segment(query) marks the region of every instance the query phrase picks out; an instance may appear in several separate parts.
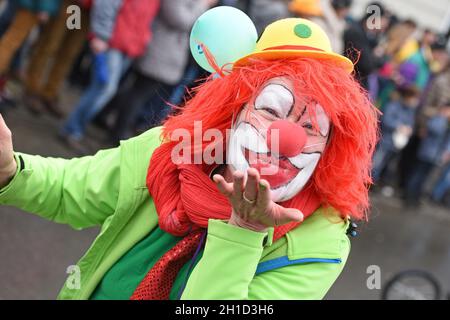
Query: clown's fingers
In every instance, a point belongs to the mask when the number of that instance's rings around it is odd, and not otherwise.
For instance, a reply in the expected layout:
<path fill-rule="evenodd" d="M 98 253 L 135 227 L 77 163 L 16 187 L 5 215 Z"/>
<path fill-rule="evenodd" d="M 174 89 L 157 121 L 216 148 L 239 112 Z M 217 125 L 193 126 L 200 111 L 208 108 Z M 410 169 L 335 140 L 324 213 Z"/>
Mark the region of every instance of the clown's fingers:
<path fill-rule="evenodd" d="M 262 178 L 259 182 L 258 190 L 259 188 L 256 204 L 256 206 L 260 212 L 265 212 L 267 209 L 271 201 L 270 189 L 270 185 L 268 181 L 263 179 Z"/>
<path fill-rule="evenodd" d="M 256 202 L 258 191 L 259 178 L 259 174 L 257 170 L 253 168 L 249 168 L 247 171 L 248 176 L 244 191 L 243 192 L 243 199 L 248 202 L 252 204 Z"/>
<path fill-rule="evenodd" d="M 292 208 L 285 208 L 278 205 L 275 206 L 277 206 L 276 211 L 274 218 L 276 227 L 277 226 L 282 225 L 291 222 L 299 222 L 303 221 L 304 216 L 300 210 Z"/>
<path fill-rule="evenodd" d="M 217 174 L 213 176 L 213 180 L 216 184 L 220 192 L 224 195 L 228 197 L 230 197 L 233 193 L 233 184 L 229 183 L 227 183 L 223 177 L 223 176 Z"/>
<path fill-rule="evenodd" d="M 233 197 L 235 201 L 239 201 L 242 200 L 243 191 L 244 187 L 244 173 L 243 173 L 239 171 L 235 171 L 233 174 Z"/>

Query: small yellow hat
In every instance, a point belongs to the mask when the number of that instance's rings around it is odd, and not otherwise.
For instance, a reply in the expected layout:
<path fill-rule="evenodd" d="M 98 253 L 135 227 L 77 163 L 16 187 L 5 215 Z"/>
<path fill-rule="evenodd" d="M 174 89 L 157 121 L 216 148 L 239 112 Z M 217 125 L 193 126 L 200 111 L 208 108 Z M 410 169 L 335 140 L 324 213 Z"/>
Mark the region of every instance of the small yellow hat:
<path fill-rule="evenodd" d="M 320 0 L 292 0 L 289 4 L 289 10 L 294 13 L 302 15 L 302 14 L 306 15 L 317 16 L 322 16 L 323 12 L 320 4 Z"/>
<path fill-rule="evenodd" d="M 317 59 L 331 60 L 350 73 L 355 69 L 352 61 L 347 58 L 332 51 L 330 40 L 324 31 L 316 24 L 307 19 L 295 18 L 287 18 L 275 22 L 267 26 L 257 44 L 254 52 L 240 59 L 234 63 L 234 67 L 244 66 L 250 64 L 254 59 L 271 60 L 275 60 L 287 58 L 306 57 Z"/>

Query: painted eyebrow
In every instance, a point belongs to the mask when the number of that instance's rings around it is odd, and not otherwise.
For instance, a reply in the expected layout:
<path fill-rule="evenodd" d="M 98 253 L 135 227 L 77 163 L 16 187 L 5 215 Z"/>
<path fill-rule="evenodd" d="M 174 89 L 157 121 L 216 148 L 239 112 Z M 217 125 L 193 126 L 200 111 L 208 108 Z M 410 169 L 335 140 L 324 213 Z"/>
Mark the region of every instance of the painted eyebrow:
<path fill-rule="evenodd" d="M 298 123 L 303 116 L 307 110 L 307 106 L 305 105 L 303 110 L 296 120 L 296 123 Z"/>

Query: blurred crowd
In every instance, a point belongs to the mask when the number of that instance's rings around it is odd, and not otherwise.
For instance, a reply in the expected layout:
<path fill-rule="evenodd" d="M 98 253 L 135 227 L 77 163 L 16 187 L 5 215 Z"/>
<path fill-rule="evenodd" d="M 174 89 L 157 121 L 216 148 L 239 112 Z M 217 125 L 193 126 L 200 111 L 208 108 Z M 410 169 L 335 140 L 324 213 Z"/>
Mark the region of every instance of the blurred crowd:
<path fill-rule="evenodd" d="M 0 0 L 0 110 L 13 109 L 17 105 L 23 105 L 34 114 L 50 114 L 62 122 L 58 135 L 64 144 L 79 154 L 89 153 L 83 140 L 88 126 L 94 124 L 106 131 L 111 146 L 161 123 L 173 110 L 170 106 L 182 104 L 189 89 L 198 84 L 205 75 L 193 60 L 189 52 L 189 34 L 194 21 L 209 8 L 220 5 L 234 6 L 246 12 L 253 20 L 260 34 L 269 23 L 282 18 L 294 16 L 310 19 L 319 24 L 328 34 L 334 51 L 346 55 L 356 62 L 356 76 L 380 110 L 380 130 L 382 134 L 374 156 L 373 176 L 377 190 L 388 196 L 398 191 L 408 206 L 417 206 L 424 192 L 436 203 L 450 205 L 450 69 L 448 45 L 449 34 L 439 34 L 434 30 L 421 28 L 414 19 L 401 19 L 380 3 L 371 3 L 359 19 L 350 15 L 352 0 Z M 81 94 L 68 113 L 60 106 L 63 86 L 81 88 Z M 10 82 L 19 83 L 23 91 L 19 101 L 9 89 Z"/>

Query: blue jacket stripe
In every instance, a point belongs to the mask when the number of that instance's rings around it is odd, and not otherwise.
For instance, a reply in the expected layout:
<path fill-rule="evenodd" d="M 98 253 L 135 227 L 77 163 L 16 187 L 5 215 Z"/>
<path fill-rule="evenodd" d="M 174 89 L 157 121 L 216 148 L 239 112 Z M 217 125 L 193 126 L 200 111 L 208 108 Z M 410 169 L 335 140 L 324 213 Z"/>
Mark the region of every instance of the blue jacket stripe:
<path fill-rule="evenodd" d="M 342 263 L 341 259 L 335 259 L 313 258 L 305 258 L 301 259 L 289 260 L 287 256 L 284 256 L 277 258 L 259 263 L 255 274 L 257 275 L 264 272 L 279 268 L 286 266 L 297 264 L 312 263 Z"/>

